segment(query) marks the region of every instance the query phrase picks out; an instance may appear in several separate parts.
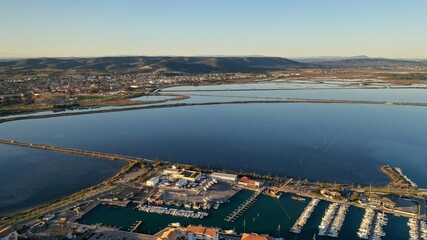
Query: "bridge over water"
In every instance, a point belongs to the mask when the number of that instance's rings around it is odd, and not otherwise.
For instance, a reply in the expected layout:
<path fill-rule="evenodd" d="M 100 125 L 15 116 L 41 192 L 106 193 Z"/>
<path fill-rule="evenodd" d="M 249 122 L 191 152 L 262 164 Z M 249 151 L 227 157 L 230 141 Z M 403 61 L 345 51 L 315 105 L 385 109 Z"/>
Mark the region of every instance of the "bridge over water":
<path fill-rule="evenodd" d="M 153 163 L 157 161 L 154 160 L 143 158 L 128 156 L 121 155 L 117 154 L 105 153 L 93 151 L 76 149 L 63 147 L 53 146 L 42 144 L 28 143 L 9 140 L 4 140 L 0 139 L 0 144 L 4 144 L 17 146 L 33 148 L 37 149 L 46 150 L 64 153 L 84 156 L 96 158 L 109 159 L 107 160 L 125 161 L 130 163 L 135 161 L 142 162 Z M 164 161 L 161 162 L 167 163 Z"/>

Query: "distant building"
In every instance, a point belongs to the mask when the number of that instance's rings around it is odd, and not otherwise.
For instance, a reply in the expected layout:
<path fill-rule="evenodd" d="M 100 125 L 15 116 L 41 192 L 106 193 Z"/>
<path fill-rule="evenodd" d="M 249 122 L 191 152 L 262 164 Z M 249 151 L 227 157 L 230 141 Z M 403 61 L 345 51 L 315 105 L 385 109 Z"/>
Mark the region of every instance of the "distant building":
<path fill-rule="evenodd" d="M 192 171 L 183 169 L 168 168 L 163 171 L 163 174 L 171 176 L 172 178 L 179 179 L 183 179 L 194 182 L 195 181 L 201 177 L 201 172 Z"/>
<path fill-rule="evenodd" d="M 201 177 L 201 172 L 192 171 L 188 170 L 184 170 L 176 174 L 173 174 L 173 177 L 179 179 L 184 179 L 190 181 L 195 181 Z"/>
<path fill-rule="evenodd" d="M 244 186 L 252 187 L 256 187 L 258 188 L 262 186 L 263 184 L 262 182 L 258 181 L 252 180 L 246 177 L 242 177 L 239 181 L 238 184 Z"/>
<path fill-rule="evenodd" d="M 159 177 L 153 177 L 146 181 L 147 186 L 156 186 L 159 182 Z"/>
<path fill-rule="evenodd" d="M 244 233 L 241 238 L 241 240 L 272 240 L 273 238 L 269 236 L 259 235 L 254 233 L 248 234 L 250 233 Z"/>
<path fill-rule="evenodd" d="M 167 168 L 163 170 L 163 174 L 168 175 L 178 174 L 180 171 L 179 169 L 173 168 Z"/>
<path fill-rule="evenodd" d="M 368 200 L 371 204 L 379 206 L 383 206 L 387 208 L 394 208 L 398 205 L 390 199 L 386 197 L 382 197 L 376 194 L 370 194 L 368 198 Z"/>
<path fill-rule="evenodd" d="M 176 186 L 181 187 L 182 187 L 187 184 L 188 181 L 184 179 L 181 179 L 176 182 Z"/>
<path fill-rule="evenodd" d="M 341 193 L 340 193 L 336 191 L 330 191 L 327 189 L 322 189 L 320 192 L 322 195 L 328 198 L 332 199 L 339 198 L 341 197 Z"/>
<path fill-rule="evenodd" d="M 8 228 L 1 229 L 0 232 L 0 240 L 17 240 L 18 238 L 18 233 L 11 227 L 6 227 Z"/>
<path fill-rule="evenodd" d="M 237 175 L 233 174 L 229 174 L 217 172 L 215 172 L 211 174 L 211 178 L 223 180 L 228 181 L 236 182 L 237 180 Z"/>
<path fill-rule="evenodd" d="M 218 229 L 216 228 L 210 228 L 202 226 L 197 226 L 189 225 L 185 230 L 185 240 L 218 240 L 219 238 Z"/>

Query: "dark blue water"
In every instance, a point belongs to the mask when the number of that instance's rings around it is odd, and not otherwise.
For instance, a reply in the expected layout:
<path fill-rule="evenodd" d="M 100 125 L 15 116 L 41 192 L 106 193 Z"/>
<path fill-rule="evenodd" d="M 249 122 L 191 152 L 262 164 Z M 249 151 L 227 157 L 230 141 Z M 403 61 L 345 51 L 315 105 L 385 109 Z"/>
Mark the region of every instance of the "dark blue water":
<path fill-rule="evenodd" d="M 115 174 L 126 163 L 84 157 L 26 148 L 3 145 L 0 144 L 0 215 L 31 208 L 48 201 L 52 201 L 96 184 Z"/>
<path fill-rule="evenodd" d="M 386 183 L 389 179 L 377 170 L 379 166 L 390 163 L 400 167 L 421 186 L 427 186 L 427 180 L 423 177 L 427 167 L 427 129 L 424 124 L 427 120 L 427 108 L 420 107 L 377 105 L 309 104 L 250 104 L 248 105 L 217 105 L 145 110 L 75 116 L 8 122 L 0 125 L 0 138 L 56 145 L 161 159 L 176 162 L 183 162 L 218 168 L 231 168 L 236 170 L 261 172 L 276 175 L 308 178 L 312 180 L 364 183 Z"/>

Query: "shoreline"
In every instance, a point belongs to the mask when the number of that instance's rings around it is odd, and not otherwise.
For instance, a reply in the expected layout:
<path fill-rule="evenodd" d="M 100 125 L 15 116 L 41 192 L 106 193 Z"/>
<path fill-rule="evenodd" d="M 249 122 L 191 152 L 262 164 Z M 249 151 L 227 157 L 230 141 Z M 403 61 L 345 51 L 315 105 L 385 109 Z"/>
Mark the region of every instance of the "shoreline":
<path fill-rule="evenodd" d="M 15 121 L 20 120 L 38 119 L 58 117 L 78 115 L 82 115 L 102 113 L 118 112 L 127 111 L 150 109 L 157 109 L 179 107 L 197 106 L 218 105 L 246 104 L 291 104 L 304 103 L 327 104 L 353 104 L 376 105 L 387 105 L 408 106 L 423 107 L 427 106 L 427 103 L 400 102 L 378 101 L 349 100 L 337 100 L 315 99 L 303 99 L 293 98 L 295 99 L 279 100 L 268 100 L 240 101 L 218 102 L 189 103 L 176 103 L 160 105 L 156 105 L 140 106 L 116 109 L 106 109 L 83 112 L 73 112 L 54 114 L 50 114 L 31 116 L 18 116 L 4 119 L 0 119 L 0 123 Z"/>
<path fill-rule="evenodd" d="M 116 188 L 115 186 L 111 185 L 112 182 L 117 180 L 121 175 L 125 174 L 134 168 L 139 162 L 130 160 L 128 162 L 124 159 L 108 159 L 114 161 L 123 161 L 128 163 L 119 169 L 114 175 L 103 180 L 97 184 L 84 188 L 78 191 L 64 196 L 57 199 L 48 201 L 37 206 L 31 207 L 26 209 L 20 210 L 4 215 L 0 221 L 0 225 L 4 224 L 6 225 L 11 224 L 10 221 L 12 221 L 14 225 L 21 225 L 25 223 L 33 221 L 39 217 L 48 214 L 52 213 L 60 209 L 68 207 L 73 204 L 86 198 L 89 198 L 112 190 Z M 3 139 L 0 144 L 7 144 Z M 43 150 L 56 151 L 51 149 L 45 149 Z M 26 147 L 21 145 L 14 145 L 20 147 Z M 102 159 L 104 158 L 92 156 L 93 157 Z M 65 153 L 74 155 L 76 155 L 72 153 Z M 40 147 L 39 149 L 44 149 Z"/>
<path fill-rule="evenodd" d="M 71 111 L 82 109 L 86 109 L 106 107 L 124 107 L 120 109 L 108 109 L 89 111 L 84 113 L 99 113 L 102 111 L 119 111 L 139 109 L 143 105 L 147 105 L 165 103 L 171 101 L 179 101 L 187 99 L 192 95 L 176 94 L 184 92 L 213 92 L 222 91 L 226 92 L 231 91 L 266 91 L 289 90 L 328 90 L 332 89 L 336 90 L 353 89 L 397 89 L 427 89 L 427 86 L 411 86 L 389 83 L 389 85 L 366 85 L 361 88 L 354 85 L 341 85 L 347 80 L 353 83 L 354 79 L 307 79 L 303 81 L 312 84 L 326 85 L 331 83 L 323 83 L 327 80 L 336 81 L 336 86 L 327 88 L 289 88 L 241 89 L 207 89 L 203 90 L 195 89 L 181 90 L 173 88 L 180 87 L 200 87 L 211 86 L 234 85 L 244 84 L 273 83 L 281 78 L 268 78 L 259 80 L 253 79 L 245 79 L 237 82 L 231 81 L 227 81 L 219 83 L 203 83 L 196 85 L 179 84 L 171 86 L 161 86 L 150 93 L 136 92 L 135 93 L 129 92 L 126 93 L 127 96 L 122 96 L 115 100 L 110 100 L 91 103 L 82 105 L 70 110 Z M 22 111 L 6 110 L 0 110 L 10 114 L 0 116 L 0 123 L 7 121 L 8 118 L 13 120 L 22 116 L 19 115 L 35 114 L 50 111 L 55 112 L 67 110 L 66 105 L 62 108 L 51 107 L 39 108 L 34 109 L 29 108 Z M 353 102 L 356 104 L 360 102 L 376 104 L 382 104 L 387 101 L 369 101 L 347 100 L 312 99 L 299 98 L 312 103 L 313 100 L 324 101 L 343 101 L 342 103 L 349 103 Z M 171 96 L 171 99 L 141 101 L 132 99 L 144 96 Z M 404 105 L 427 106 L 427 103 L 399 102 L 392 102 L 396 105 Z M 70 114 L 71 115 L 83 113 L 66 112 L 57 114 L 51 113 L 40 115 L 38 116 Z M 285 79 L 284 82 L 293 83 L 302 80 L 298 78 Z M 356 79 L 362 82 L 370 79 Z M 242 101 L 232 101 L 236 103 L 242 103 Z M 286 100 L 276 100 L 282 102 L 286 102 Z M 157 92 L 162 92 L 162 94 L 158 95 Z M 204 104 L 208 105 L 209 101 Z M 6 117 L 3 120 L 1 117 Z"/>

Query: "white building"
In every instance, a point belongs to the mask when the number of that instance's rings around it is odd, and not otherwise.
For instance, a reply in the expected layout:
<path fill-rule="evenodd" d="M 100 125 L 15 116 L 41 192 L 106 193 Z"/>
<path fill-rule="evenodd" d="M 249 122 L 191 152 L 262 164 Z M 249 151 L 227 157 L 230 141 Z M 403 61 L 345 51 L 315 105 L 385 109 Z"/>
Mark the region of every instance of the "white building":
<path fill-rule="evenodd" d="M 146 181 L 147 186 L 154 186 L 158 184 L 160 180 L 159 181 L 159 177 L 153 177 Z"/>
<path fill-rule="evenodd" d="M 11 227 L 6 227 L 8 228 L 1 229 L 0 232 L 0 240 L 17 240 L 18 238 L 18 233 Z"/>
<path fill-rule="evenodd" d="M 237 175 L 233 174 L 229 174 L 217 172 L 215 172 L 211 174 L 211 178 L 223 180 L 228 181 L 236 182 L 237 180 Z"/>
<path fill-rule="evenodd" d="M 167 168 L 163 170 L 163 174 L 168 175 L 172 175 L 177 174 L 181 171 L 179 169 L 175 168 Z"/>
<path fill-rule="evenodd" d="M 184 179 L 181 179 L 177 181 L 176 186 L 181 187 L 182 187 L 186 184 L 187 184 L 188 181 Z"/>

